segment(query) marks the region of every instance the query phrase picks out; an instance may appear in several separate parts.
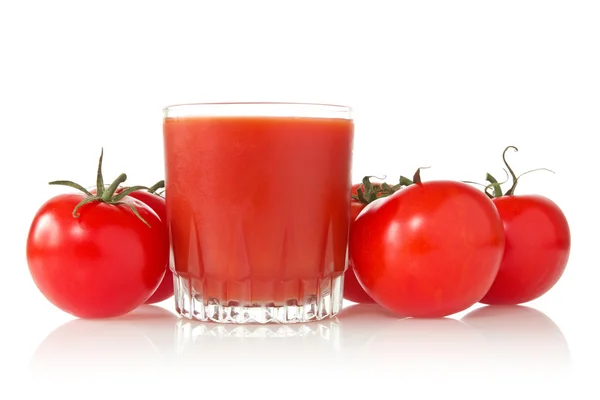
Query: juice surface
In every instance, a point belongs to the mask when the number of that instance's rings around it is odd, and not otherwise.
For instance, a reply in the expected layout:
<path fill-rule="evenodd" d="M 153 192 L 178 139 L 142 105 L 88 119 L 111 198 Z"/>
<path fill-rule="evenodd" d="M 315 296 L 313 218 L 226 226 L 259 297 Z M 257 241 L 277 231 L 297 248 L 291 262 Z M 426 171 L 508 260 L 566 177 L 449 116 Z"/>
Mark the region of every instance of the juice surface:
<path fill-rule="evenodd" d="M 166 165 L 166 196 L 175 272 L 189 279 L 191 290 L 204 298 L 241 305 L 266 304 L 278 305 L 303 299 L 315 295 L 330 282 L 329 278 L 343 274 L 346 264 L 353 136 L 353 122 L 345 119 L 269 117 L 190 117 L 186 118 L 167 118 L 164 122 L 164 138 Z"/>

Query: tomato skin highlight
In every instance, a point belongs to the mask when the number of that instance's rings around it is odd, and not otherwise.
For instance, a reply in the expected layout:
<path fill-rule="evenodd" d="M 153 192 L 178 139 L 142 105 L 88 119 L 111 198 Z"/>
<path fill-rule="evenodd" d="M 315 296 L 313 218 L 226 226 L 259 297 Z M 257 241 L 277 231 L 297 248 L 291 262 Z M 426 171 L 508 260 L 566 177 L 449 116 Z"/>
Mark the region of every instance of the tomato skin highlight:
<path fill-rule="evenodd" d="M 515 305 L 531 301 L 545 294 L 556 284 L 563 274 L 569 258 L 571 243 L 570 231 L 567 219 L 560 208 L 548 198 L 537 195 L 510 195 L 492 199 L 504 224 L 506 241 L 504 257 L 495 280 L 487 294 L 481 299 L 481 303 L 493 305 Z"/>
<path fill-rule="evenodd" d="M 497 209 L 486 195 L 465 183 L 453 181 L 430 181 L 409 186 L 385 198 L 379 199 L 369 204 L 352 224 L 350 234 L 349 253 L 358 280 L 369 296 L 382 306 L 400 316 L 429 318 L 446 316 L 465 310 L 480 300 L 490 288 L 498 271 L 504 250 L 504 230 Z"/>
<path fill-rule="evenodd" d="M 121 200 L 134 206 L 140 215 L 150 226 L 143 223 L 126 204 L 113 205 L 95 201 L 82 206 L 78 210 L 79 218 L 72 215 L 75 206 L 87 196 L 83 194 L 62 194 L 52 198 L 42 205 L 35 215 L 28 233 L 26 251 L 29 270 L 36 286 L 50 302 L 63 311 L 80 318 L 108 318 L 123 315 L 142 305 L 156 289 L 163 278 L 169 254 L 168 235 L 158 216 L 150 207 L 138 200 L 126 196 Z"/>

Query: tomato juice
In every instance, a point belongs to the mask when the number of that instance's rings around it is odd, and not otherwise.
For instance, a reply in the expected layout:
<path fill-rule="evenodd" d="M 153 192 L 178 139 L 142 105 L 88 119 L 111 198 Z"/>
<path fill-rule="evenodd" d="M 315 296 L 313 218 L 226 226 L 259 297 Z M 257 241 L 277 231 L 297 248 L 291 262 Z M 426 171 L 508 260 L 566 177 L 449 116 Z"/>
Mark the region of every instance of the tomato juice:
<path fill-rule="evenodd" d="M 164 132 L 166 198 L 175 281 L 175 295 L 178 312 L 189 318 L 222 322 L 300 322 L 335 315 L 341 307 L 349 222 L 353 125 L 346 107 L 332 106 L 249 103 L 244 105 L 187 105 L 186 112 L 176 112 L 179 105 L 165 109 Z M 232 109 L 246 111 L 238 114 Z"/>

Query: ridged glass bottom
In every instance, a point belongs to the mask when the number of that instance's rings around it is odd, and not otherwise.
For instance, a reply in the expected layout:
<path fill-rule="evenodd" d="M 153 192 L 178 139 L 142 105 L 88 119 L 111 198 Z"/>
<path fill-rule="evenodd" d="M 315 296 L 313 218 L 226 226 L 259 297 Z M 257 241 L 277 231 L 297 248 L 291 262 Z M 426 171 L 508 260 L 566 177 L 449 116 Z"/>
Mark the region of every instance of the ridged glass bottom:
<path fill-rule="evenodd" d="M 297 298 L 286 299 L 285 304 L 279 306 L 272 304 L 252 304 L 248 306 L 240 305 L 239 301 L 203 296 L 202 289 L 206 287 L 206 283 L 194 278 L 182 276 L 174 273 L 174 295 L 176 311 L 182 316 L 189 319 L 207 322 L 228 323 L 236 324 L 299 323 L 321 320 L 338 314 L 342 308 L 343 298 L 343 274 L 313 280 L 307 285 L 298 282 L 299 289 Z M 197 291 L 193 288 L 201 288 Z"/>

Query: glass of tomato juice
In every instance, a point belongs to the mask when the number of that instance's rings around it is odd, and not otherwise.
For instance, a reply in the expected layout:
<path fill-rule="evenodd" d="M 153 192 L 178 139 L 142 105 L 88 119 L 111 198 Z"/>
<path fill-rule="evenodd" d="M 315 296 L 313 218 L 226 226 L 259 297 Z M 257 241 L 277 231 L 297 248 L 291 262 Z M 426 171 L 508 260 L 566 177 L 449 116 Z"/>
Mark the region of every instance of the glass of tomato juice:
<path fill-rule="evenodd" d="M 319 320 L 336 314 L 341 310 L 348 237 L 354 125 L 349 107 L 330 105 L 295 103 L 206 103 L 168 106 L 164 110 L 163 131 L 165 158 L 165 191 L 175 287 L 176 310 L 181 316 L 195 320 L 228 323 L 289 323 Z"/>

